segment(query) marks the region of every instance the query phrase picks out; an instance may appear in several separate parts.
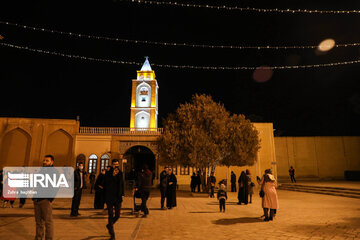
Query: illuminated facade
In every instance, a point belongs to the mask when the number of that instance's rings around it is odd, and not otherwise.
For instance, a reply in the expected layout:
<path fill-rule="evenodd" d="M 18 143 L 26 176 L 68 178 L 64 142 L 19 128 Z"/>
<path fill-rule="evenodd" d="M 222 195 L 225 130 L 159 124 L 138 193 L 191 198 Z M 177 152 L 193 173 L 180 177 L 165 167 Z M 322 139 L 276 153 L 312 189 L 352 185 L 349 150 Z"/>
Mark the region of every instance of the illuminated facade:
<path fill-rule="evenodd" d="M 155 78 L 155 72 L 151 68 L 150 64 L 147 57 L 140 71 L 137 71 L 137 79 L 132 80 L 132 91 L 131 106 L 130 127 L 132 131 L 146 129 L 154 130 L 158 128 L 158 86 L 157 81 Z"/>

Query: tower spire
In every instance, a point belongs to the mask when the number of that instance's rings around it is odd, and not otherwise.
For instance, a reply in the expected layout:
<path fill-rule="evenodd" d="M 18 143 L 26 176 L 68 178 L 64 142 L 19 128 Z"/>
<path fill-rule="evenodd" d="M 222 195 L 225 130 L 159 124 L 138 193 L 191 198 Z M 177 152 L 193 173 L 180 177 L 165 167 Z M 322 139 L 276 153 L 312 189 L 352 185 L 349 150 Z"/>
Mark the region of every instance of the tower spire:
<path fill-rule="evenodd" d="M 148 60 L 148 56 L 145 56 L 145 58 L 146 58 L 144 63 L 140 71 L 152 71 L 150 64 Z"/>

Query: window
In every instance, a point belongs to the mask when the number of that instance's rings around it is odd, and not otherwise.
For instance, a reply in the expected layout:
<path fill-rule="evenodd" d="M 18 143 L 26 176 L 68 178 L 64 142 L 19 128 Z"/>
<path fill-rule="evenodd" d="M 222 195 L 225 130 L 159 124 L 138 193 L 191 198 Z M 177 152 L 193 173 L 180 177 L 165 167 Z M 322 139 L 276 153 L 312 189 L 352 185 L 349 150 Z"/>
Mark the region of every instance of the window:
<path fill-rule="evenodd" d="M 110 159 L 109 155 L 105 154 L 101 156 L 101 158 L 100 171 L 103 171 L 101 170 L 106 169 L 109 164 L 109 159 Z"/>
<path fill-rule="evenodd" d="M 181 166 L 180 171 L 180 175 L 189 175 L 189 167 L 185 166 Z"/>
<path fill-rule="evenodd" d="M 176 174 L 177 176 L 177 166 L 169 166 L 172 170 L 175 176 Z"/>
<path fill-rule="evenodd" d="M 146 98 L 144 97 L 143 96 L 141 101 L 144 102 L 146 101 Z"/>
<path fill-rule="evenodd" d="M 97 155 L 93 154 L 89 156 L 88 172 L 89 174 L 93 172 L 96 173 L 97 161 L 98 158 Z"/>

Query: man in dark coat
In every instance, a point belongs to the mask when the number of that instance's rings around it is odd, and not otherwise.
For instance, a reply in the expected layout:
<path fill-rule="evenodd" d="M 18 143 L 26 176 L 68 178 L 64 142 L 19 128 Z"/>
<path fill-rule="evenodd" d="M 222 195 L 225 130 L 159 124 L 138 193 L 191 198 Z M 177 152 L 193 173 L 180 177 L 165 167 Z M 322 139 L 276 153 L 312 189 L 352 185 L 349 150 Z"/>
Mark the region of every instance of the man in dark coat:
<path fill-rule="evenodd" d="M 244 171 L 242 171 L 238 181 L 239 185 L 238 199 L 238 203 L 237 204 L 241 205 L 241 203 L 248 204 L 248 179 Z"/>
<path fill-rule="evenodd" d="M 167 181 L 166 198 L 166 204 L 168 209 L 173 209 L 171 208 L 176 207 L 176 191 L 177 179 L 175 175 L 173 173 L 171 168 L 169 168 L 168 173 Z"/>
<path fill-rule="evenodd" d="M 94 207 L 96 209 L 104 209 L 104 205 L 105 201 L 104 196 L 104 192 L 102 184 L 104 180 L 104 178 L 106 171 L 104 168 L 98 176 L 95 183 L 95 190 Z"/>
<path fill-rule="evenodd" d="M 214 191 L 216 183 L 216 179 L 213 172 L 212 172 L 210 177 L 209 177 L 210 193 L 210 197 L 212 198 L 216 197 L 214 195 Z"/>
<path fill-rule="evenodd" d="M 110 170 L 105 174 L 103 184 L 102 184 L 104 191 L 105 201 L 107 205 L 108 211 L 108 223 L 106 226 L 111 236 L 110 240 L 111 239 L 115 239 L 115 234 L 113 226 L 120 217 L 120 211 L 123 198 L 124 194 L 124 187 L 123 174 L 119 168 L 119 159 L 112 159 L 112 166 Z M 115 216 L 113 215 L 115 210 Z"/>
<path fill-rule="evenodd" d="M 147 165 L 143 165 L 145 166 L 142 168 L 141 174 L 138 177 L 136 190 L 139 191 L 142 200 L 141 207 L 141 211 L 143 211 L 145 218 L 149 213 L 149 211 L 147 207 L 146 203 L 149 197 L 151 188 L 152 186 L 152 174 Z"/>
<path fill-rule="evenodd" d="M 235 192 L 237 191 L 236 188 L 236 175 L 232 170 L 231 173 L 231 192 Z"/>
<path fill-rule="evenodd" d="M 84 164 L 81 162 L 78 167 L 74 172 L 74 195 L 72 201 L 71 212 L 70 216 L 75 217 L 76 217 L 81 214 L 78 213 L 78 212 L 82 194 L 82 189 L 84 188 L 85 184 L 85 175 L 83 171 L 84 171 Z"/>
<path fill-rule="evenodd" d="M 166 209 L 164 205 L 165 200 L 166 196 L 167 181 L 168 171 L 168 167 L 165 166 L 163 171 L 160 174 L 160 185 L 161 201 L 161 207 L 162 209 Z"/>

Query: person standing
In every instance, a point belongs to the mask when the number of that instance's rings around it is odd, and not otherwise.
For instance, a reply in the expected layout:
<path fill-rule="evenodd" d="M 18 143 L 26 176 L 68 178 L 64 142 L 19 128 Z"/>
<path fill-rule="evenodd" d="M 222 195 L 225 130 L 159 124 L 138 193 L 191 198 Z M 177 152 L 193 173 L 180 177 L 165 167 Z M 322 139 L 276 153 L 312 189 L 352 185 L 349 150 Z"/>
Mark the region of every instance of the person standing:
<path fill-rule="evenodd" d="M 212 198 L 216 197 L 214 195 L 214 191 L 216 183 L 216 179 L 214 175 L 214 172 L 212 172 L 210 178 L 209 176 L 210 190 L 210 197 Z"/>
<path fill-rule="evenodd" d="M 220 189 L 217 194 L 217 197 L 219 201 L 220 213 L 221 211 L 225 212 L 225 204 L 228 197 L 227 196 L 226 188 L 224 184 L 221 184 L 220 187 Z"/>
<path fill-rule="evenodd" d="M 102 169 L 101 173 L 98 176 L 96 180 L 94 188 L 95 188 L 94 206 L 95 209 L 104 209 L 104 202 L 105 204 L 104 196 L 104 192 L 102 184 L 103 182 L 106 171 L 105 169 Z"/>
<path fill-rule="evenodd" d="M 108 223 L 106 226 L 111 236 L 111 240 L 115 239 L 114 225 L 120 216 L 121 205 L 123 200 L 124 192 L 124 187 L 123 174 L 119 168 L 119 159 L 112 159 L 112 166 L 110 170 L 105 174 L 104 179 L 102 186 L 104 190 L 105 200 L 107 206 L 108 212 Z M 115 217 L 114 215 L 115 212 Z"/>
<path fill-rule="evenodd" d="M 252 177 L 250 172 L 247 168 L 246 173 L 246 174 L 248 182 L 248 195 L 250 200 L 249 203 L 252 203 L 252 196 L 254 193 L 253 187 L 256 185 L 252 182 Z"/>
<path fill-rule="evenodd" d="M 295 182 L 296 184 L 295 173 L 295 169 L 291 166 L 289 170 L 289 174 L 292 182 L 293 184 Z"/>
<path fill-rule="evenodd" d="M 141 173 L 138 177 L 137 186 L 135 190 L 138 190 L 140 194 L 142 202 L 141 205 L 141 210 L 144 214 L 144 218 L 145 216 L 146 218 L 149 213 L 146 203 L 150 195 L 150 191 L 152 186 L 152 174 L 147 165 L 145 164 L 143 168 L 142 169 Z"/>
<path fill-rule="evenodd" d="M 277 209 L 279 208 L 278 199 L 276 188 L 277 186 L 277 182 L 275 178 L 272 174 L 272 173 L 271 169 L 266 169 L 264 175 L 261 179 L 257 177 L 257 178 L 259 185 L 261 185 L 264 192 L 264 196 L 262 199 L 262 206 L 264 211 L 264 215 L 265 217 L 264 221 L 272 221 L 275 216 Z M 270 218 L 268 212 L 270 208 Z"/>
<path fill-rule="evenodd" d="M 164 205 L 166 196 L 167 180 L 168 172 L 168 168 L 169 167 L 165 166 L 163 171 L 160 174 L 160 185 L 161 201 L 161 209 L 166 209 Z"/>
<path fill-rule="evenodd" d="M 193 175 L 191 177 L 191 181 L 190 185 L 191 189 L 191 192 L 195 192 L 196 187 L 197 183 L 197 178 L 195 172 L 193 172 Z"/>
<path fill-rule="evenodd" d="M 198 192 L 200 192 L 201 180 L 201 176 L 200 171 L 197 171 L 196 179 L 196 183 L 198 190 Z"/>
<path fill-rule="evenodd" d="M 74 195 L 72 201 L 71 211 L 70 216 L 75 217 L 79 216 L 80 215 L 78 211 L 79 209 L 80 201 L 81 203 L 82 189 L 84 188 L 85 184 L 85 175 L 83 171 L 84 169 L 84 163 L 80 162 L 78 167 L 74 172 Z"/>
<path fill-rule="evenodd" d="M 89 176 L 90 186 L 91 184 L 91 189 L 90 193 L 92 194 L 93 188 L 94 190 L 95 180 L 95 174 L 93 171 Z"/>
<path fill-rule="evenodd" d="M 246 206 L 248 203 L 248 179 L 244 171 L 242 171 L 238 181 L 239 185 L 238 199 L 238 203 L 236 204 L 241 205 L 243 202 Z"/>
<path fill-rule="evenodd" d="M 168 171 L 167 183 L 166 194 L 166 204 L 168 209 L 171 209 L 177 205 L 176 200 L 176 191 L 177 179 L 175 175 L 173 173 L 171 168 L 169 168 Z"/>
<path fill-rule="evenodd" d="M 44 227 L 45 229 L 45 239 L 48 240 L 52 240 L 54 231 L 52 215 L 52 203 L 54 199 L 55 198 L 33 198 L 34 209 L 36 226 L 36 233 L 35 240 L 42 240 L 44 235 Z M 54 163 L 54 156 L 50 155 L 46 155 L 43 160 L 43 167 L 53 167 Z"/>
<path fill-rule="evenodd" d="M 236 176 L 234 172 L 232 170 L 231 173 L 231 192 L 237 192 L 236 187 Z"/>

